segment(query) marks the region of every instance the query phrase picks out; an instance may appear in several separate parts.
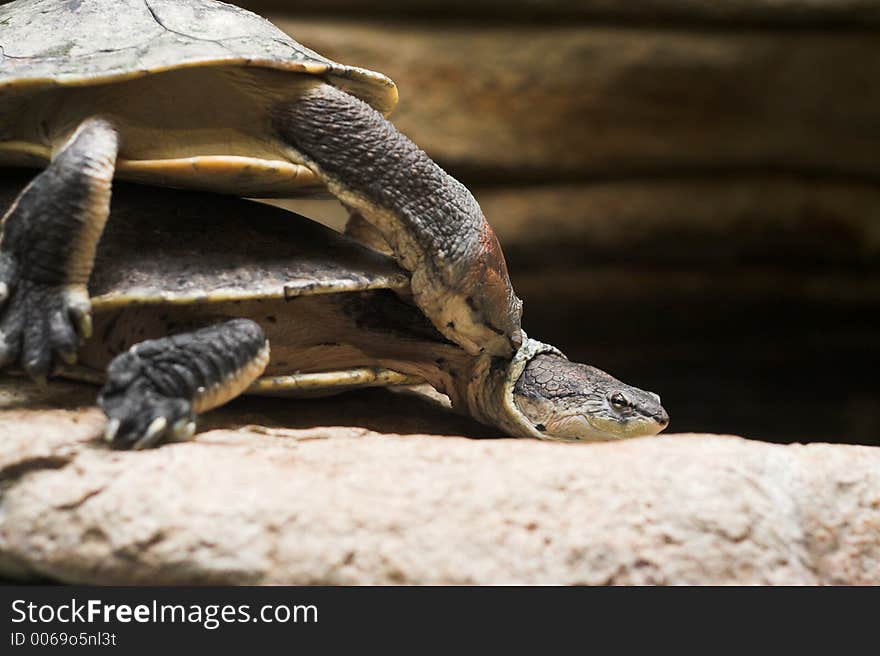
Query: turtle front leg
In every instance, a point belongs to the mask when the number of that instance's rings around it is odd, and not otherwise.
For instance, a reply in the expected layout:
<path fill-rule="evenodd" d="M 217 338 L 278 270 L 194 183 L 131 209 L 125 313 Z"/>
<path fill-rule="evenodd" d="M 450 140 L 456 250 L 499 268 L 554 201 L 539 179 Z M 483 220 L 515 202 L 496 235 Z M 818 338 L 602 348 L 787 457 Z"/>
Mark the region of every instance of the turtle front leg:
<path fill-rule="evenodd" d="M 98 117 L 84 121 L 47 168 L 24 189 L 3 218 L 0 236 L 0 367 L 19 366 L 34 378 L 43 379 L 51 372 L 55 355 L 69 363 L 75 362 L 79 343 L 91 334 L 90 304 L 86 286 L 93 266 L 96 248 L 108 216 L 112 182 L 118 146 L 117 134 L 111 123 Z"/>
<path fill-rule="evenodd" d="M 515 296 L 498 241 L 472 194 L 368 104 L 332 86 L 320 84 L 305 90 L 298 99 L 278 108 L 273 119 L 280 136 L 293 150 L 293 156 L 314 170 L 340 200 L 377 228 L 401 265 L 412 273 L 413 298 L 441 333 L 473 355 L 484 353 L 509 358 L 520 344 L 521 301 Z"/>
<path fill-rule="evenodd" d="M 98 397 L 98 403 L 108 418 L 105 436 L 114 448 L 139 449 L 150 447 L 167 440 L 184 440 L 194 435 L 196 415 L 224 404 L 239 395 L 262 374 L 269 361 L 269 343 L 261 327 L 249 319 L 236 319 L 190 332 L 138 343 L 112 360 L 107 368 L 107 380 Z"/>

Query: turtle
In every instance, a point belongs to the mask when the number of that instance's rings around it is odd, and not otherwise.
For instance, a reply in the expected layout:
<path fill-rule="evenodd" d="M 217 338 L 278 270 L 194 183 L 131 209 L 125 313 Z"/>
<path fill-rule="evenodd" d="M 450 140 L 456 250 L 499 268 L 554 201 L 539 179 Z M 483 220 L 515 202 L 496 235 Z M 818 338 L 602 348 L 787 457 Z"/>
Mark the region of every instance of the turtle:
<path fill-rule="evenodd" d="M 500 244 L 472 194 L 386 119 L 398 101 L 396 85 L 383 74 L 334 62 L 303 46 L 257 14 L 214 0 L 19 0 L 0 6 L 0 164 L 43 167 L 8 207 L 0 236 L 0 368 L 19 368 L 40 382 L 63 364 L 75 364 L 83 341 L 94 332 L 88 286 L 96 251 L 109 215 L 114 179 L 249 197 L 280 197 L 324 191 L 338 198 L 349 211 L 349 231 L 365 241 L 384 245 L 408 276 L 408 292 L 413 303 L 441 335 L 473 358 L 513 362 L 530 348 L 521 331 L 522 303 L 513 290 Z M 256 337 L 235 332 L 246 323 L 233 323 L 209 334 L 218 347 L 237 352 Z M 564 377 L 568 374 L 551 370 L 541 376 Z"/>
<path fill-rule="evenodd" d="M 94 334 L 80 347 L 78 363 L 61 365 L 59 375 L 103 385 L 98 399 L 109 419 L 106 434 L 115 448 L 144 448 L 168 440 L 186 439 L 194 433 L 197 414 L 218 406 L 241 393 L 280 396 L 325 395 L 365 387 L 428 383 L 449 398 L 454 408 L 512 436 L 564 440 L 604 440 L 653 435 L 664 429 L 669 420 L 658 395 L 631 387 L 595 367 L 571 362 L 558 349 L 523 335 L 523 344 L 513 358 L 471 354 L 441 334 L 412 301 L 411 275 L 386 254 L 298 214 L 266 204 L 207 193 L 153 188 L 118 182 L 113 198 L 111 217 L 99 246 L 89 288 L 94 317 Z M 7 180 L 0 184 L 0 203 L 10 200 L 19 186 Z"/>
<path fill-rule="evenodd" d="M 386 75 L 331 61 L 301 45 L 266 20 L 239 7 L 211 0 L 17 0 L 0 6 L 0 163 L 46 167 L 22 192 L 5 217 L 0 250 L 0 299 L 4 301 L 0 363 L 18 364 L 34 378 L 45 378 L 57 359 L 74 359 L 77 342 L 89 334 L 89 303 L 86 289 L 96 246 L 106 222 L 113 178 L 251 197 L 282 197 L 317 188 L 331 192 L 349 209 L 353 223 L 371 227 L 390 246 L 398 263 L 410 273 L 413 299 L 440 332 L 472 354 L 484 352 L 510 358 L 520 346 L 521 301 L 515 295 L 498 241 L 472 194 L 385 118 L 397 103 L 397 88 Z"/>

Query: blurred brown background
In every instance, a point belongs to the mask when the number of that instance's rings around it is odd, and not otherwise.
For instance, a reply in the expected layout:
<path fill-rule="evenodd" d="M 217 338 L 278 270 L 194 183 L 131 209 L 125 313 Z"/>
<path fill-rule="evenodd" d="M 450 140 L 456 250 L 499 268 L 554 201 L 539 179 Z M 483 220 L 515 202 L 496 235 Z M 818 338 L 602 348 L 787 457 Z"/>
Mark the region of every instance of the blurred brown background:
<path fill-rule="evenodd" d="M 880 444 L 880 18 L 880 0 L 516 0 L 479 2 L 456 0 L 266 0 L 242 1 L 309 46 L 339 61 L 381 70 L 397 81 L 402 99 L 393 121 L 475 192 L 504 246 L 517 290 L 525 302 L 524 328 L 532 335 L 561 347 L 569 356 L 605 368 L 627 382 L 659 392 L 672 417 L 672 430 L 730 432 L 779 441 L 823 440 Z M 301 212 L 340 226 L 345 218 L 333 202 L 294 203 Z"/>

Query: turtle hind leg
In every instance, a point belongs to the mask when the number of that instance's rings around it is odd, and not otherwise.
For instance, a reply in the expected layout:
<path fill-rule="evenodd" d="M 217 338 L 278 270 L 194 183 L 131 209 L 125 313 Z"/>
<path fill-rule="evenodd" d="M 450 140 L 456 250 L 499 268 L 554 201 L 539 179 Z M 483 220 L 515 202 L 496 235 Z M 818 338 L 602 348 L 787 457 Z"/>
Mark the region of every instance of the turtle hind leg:
<path fill-rule="evenodd" d="M 108 367 L 106 383 L 98 395 L 98 403 L 109 419 L 105 436 L 114 448 L 139 449 L 153 446 L 163 441 L 188 439 L 194 434 L 197 414 L 219 406 L 239 395 L 262 374 L 269 360 L 269 344 L 259 324 L 247 319 L 234 319 L 194 331 L 139 343 L 112 360 Z"/>
<path fill-rule="evenodd" d="M 110 123 L 100 118 L 91 118 L 81 125 L 45 170 L 26 186 L 3 218 L 0 240 L 0 367 L 19 366 L 33 377 L 40 379 L 50 374 L 56 356 L 70 363 L 75 361 L 79 342 L 91 333 L 90 305 L 86 286 L 93 266 L 96 247 L 108 215 L 112 180 L 118 146 L 117 133 Z"/>
<path fill-rule="evenodd" d="M 412 288 L 415 301 L 440 332 L 473 355 L 480 353 L 509 357 L 521 342 L 520 321 L 521 303 L 513 291 L 499 243 L 472 194 L 368 104 L 328 84 L 319 84 L 304 90 L 297 99 L 280 104 L 273 112 L 273 122 L 279 137 L 291 150 L 292 156 L 313 170 L 335 196 L 377 228 L 400 264 L 412 273 Z"/>
<path fill-rule="evenodd" d="M 345 226 L 344 233 L 348 237 L 385 255 L 393 256 L 393 251 L 378 229 L 363 218 L 359 211 L 348 208 L 349 217 Z"/>

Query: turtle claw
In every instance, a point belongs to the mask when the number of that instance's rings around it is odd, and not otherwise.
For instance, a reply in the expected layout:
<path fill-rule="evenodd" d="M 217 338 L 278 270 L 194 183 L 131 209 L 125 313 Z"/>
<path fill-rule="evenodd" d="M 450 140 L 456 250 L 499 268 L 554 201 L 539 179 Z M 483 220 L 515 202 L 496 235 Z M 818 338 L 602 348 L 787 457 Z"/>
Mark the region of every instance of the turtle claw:
<path fill-rule="evenodd" d="M 161 416 L 153 419 L 142 436 L 133 440 L 125 440 L 130 444 L 123 444 L 123 439 L 116 440 L 123 422 L 120 418 L 109 419 L 105 429 L 104 438 L 112 446 L 123 448 L 127 447 L 137 451 L 155 445 L 167 433 L 168 421 L 166 417 Z M 189 439 L 194 435 L 196 426 L 188 417 L 175 422 L 170 433 L 170 439 L 174 441 L 184 441 Z M 178 428 L 182 426 L 187 428 Z"/>
<path fill-rule="evenodd" d="M 16 267 L 15 261 L 9 254 L 0 252 L 0 368 L 5 367 L 17 359 L 20 348 L 20 334 L 23 321 L 21 316 L 17 313 L 2 312 L 13 287 Z"/>
<path fill-rule="evenodd" d="M 89 303 L 86 291 L 80 286 L 54 286 L 23 279 L 14 280 L 8 279 L 1 282 L 0 293 L 0 367 L 12 366 L 19 367 L 34 379 L 44 379 L 53 371 L 59 360 L 69 364 L 76 363 L 78 347 L 90 332 Z M 0 276 L 9 271 L 0 264 Z"/>
<path fill-rule="evenodd" d="M 130 447 L 134 450 L 138 450 L 152 446 L 157 443 L 162 436 L 166 434 L 169 441 L 181 442 L 190 440 L 196 432 L 196 423 L 188 418 L 181 419 L 175 422 L 169 434 L 167 430 L 168 420 L 164 417 L 158 417 L 150 423 L 143 437 L 135 440 Z M 105 441 L 112 445 L 122 447 L 126 446 L 115 440 L 122 425 L 122 420 L 115 418 L 108 421 L 104 435 Z"/>
<path fill-rule="evenodd" d="M 130 358 L 127 352 L 117 358 L 109 367 L 107 381 L 98 396 L 98 404 L 109 418 L 104 435 L 106 440 L 113 448 L 139 450 L 155 446 L 162 442 L 189 439 L 195 432 L 194 412 L 191 404 L 188 400 L 164 394 L 156 389 L 150 376 L 145 373 L 143 362 Z"/>
<path fill-rule="evenodd" d="M 8 253 L 0 252 L 0 306 L 4 303 L 8 297 L 16 275 L 17 266 L 14 258 Z"/>
<path fill-rule="evenodd" d="M 196 423 L 193 421 L 185 418 L 178 421 L 172 426 L 171 437 L 172 441 L 187 441 L 192 438 L 196 430 Z"/>
<path fill-rule="evenodd" d="M 121 425 L 121 420 L 117 418 L 109 420 L 105 428 L 104 438 L 107 442 L 112 444 L 116 436 Z"/>
<path fill-rule="evenodd" d="M 68 311 L 71 318 L 76 325 L 79 333 L 83 339 L 89 339 L 92 335 L 93 329 L 91 315 L 91 304 L 87 293 L 85 289 L 78 287 L 70 287 L 66 293 L 66 299 Z"/>
<path fill-rule="evenodd" d="M 195 423 L 190 403 L 182 399 L 172 399 L 156 394 L 148 394 L 141 396 L 135 389 L 130 393 L 117 398 L 101 392 L 99 403 L 109 418 L 105 431 L 105 439 L 113 448 L 139 450 L 152 447 L 164 442 L 185 440 L 191 438 L 195 432 Z"/>
<path fill-rule="evenodd" d="M 154 419 L 147 428 L 145 434 L 132 445 L 133 450 L 137 450 L 149 447 L 156 443 L 165 432 L 168 426 L 168 422 L 166 418 L 161 416 Z"/>

